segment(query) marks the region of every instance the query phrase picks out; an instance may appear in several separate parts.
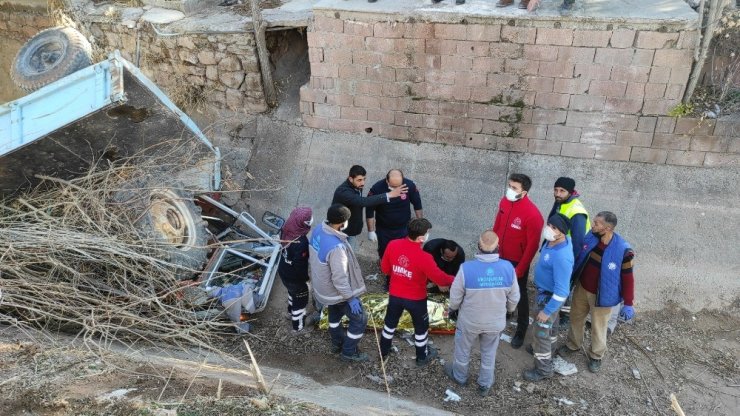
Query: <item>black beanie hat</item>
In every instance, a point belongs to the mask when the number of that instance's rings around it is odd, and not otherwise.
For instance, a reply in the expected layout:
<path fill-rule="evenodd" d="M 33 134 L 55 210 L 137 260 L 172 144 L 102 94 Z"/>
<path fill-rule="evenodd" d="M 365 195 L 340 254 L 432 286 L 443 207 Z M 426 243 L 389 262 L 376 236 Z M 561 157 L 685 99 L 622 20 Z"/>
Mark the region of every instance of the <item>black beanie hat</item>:
<path fill-rule="evenodd" d="M 351 211 L 345 206 L 341 204 L 334 204 L 329 207 L 327 214 L 327 221 L 331 224 L 339 224 L 343 223 L 349 219 L 351 215 Z"/>
<path fill-rule="evenodd" d="M 563 214 L 558 213 L 553 215 L 548 219 L 547 223 L 553 226 L 562 232 L 562 233 L 567 235 L 570 229 L 570 220 Z"/>
<path fill-rule="evenodd" d="M 571 178 L 567 177 L 559 177 L 556 181 L 554 185 L 554 187 L 560 187 L 566 190 L 570 193 L 572 193 L 575 189 L 575 180 Z"/>

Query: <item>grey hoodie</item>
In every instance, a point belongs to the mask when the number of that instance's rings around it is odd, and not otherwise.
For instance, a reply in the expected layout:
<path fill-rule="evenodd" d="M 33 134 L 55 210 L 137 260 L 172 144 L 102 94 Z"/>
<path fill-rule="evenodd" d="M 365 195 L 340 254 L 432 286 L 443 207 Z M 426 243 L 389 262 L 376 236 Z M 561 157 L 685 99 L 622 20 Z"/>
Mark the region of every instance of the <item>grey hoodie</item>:
<path fill-rule="evenodd" d="M 327 223 L 321 223 L 322 232 L 336 236 L 342 242 L 327 253 L 325 262 L 321 262 L 318 248 L 313 246 L 313 238 L 309 247 L 309 263 L 311 267 L 310 278 L 316 300 L 325 305 L 332 305 L 347 301 L 353 297 L 357 297 L 366 292 L 366 288 L 360 267 L 355 255 L 347 240 L 347 235 L 332 228 Z"/>

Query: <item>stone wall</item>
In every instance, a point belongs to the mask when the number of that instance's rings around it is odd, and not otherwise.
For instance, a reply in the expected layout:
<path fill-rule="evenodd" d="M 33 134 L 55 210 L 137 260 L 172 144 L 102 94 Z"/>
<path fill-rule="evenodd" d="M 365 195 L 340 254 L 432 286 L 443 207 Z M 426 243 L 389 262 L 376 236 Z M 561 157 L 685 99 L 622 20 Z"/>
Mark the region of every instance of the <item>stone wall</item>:
<path fill-rule="evenodd" d="M 267 106 L 264 98 L 260 70 L 256 52 L 254 35 L 250 33 L 201 35 L 159 36 L 148 23 L 90 21 L 82 23 L 83 31 L 90 34 L 100 59 L 112 50 L 119 49 L 124 57 L 135 64 L 185 110 L 225 109 L 255 113 L 266 111 Z"/>
<path fill-rule="evenodd" d="M 690 70 L 697 33 L 683 21 L 659 25 L 521 19 L 470 20 L 454 23 L 434 21 L 431 15 L 422 20 L 393 15 L 352 13 L 345 18 L 333 10 L 314 10 L 314 22 L 308 33 L 312 80 L 301 91 L 301 110 L 305 126 L 374 135 L 400 140 L 443 143 L 488 149 L 595 159 L 703 166 L 738 165 L 740 123 L 732 120 L 707 121 L 666 117 L 667 112 L 681 101 Z"/>
<path fill-rule="evenodd" d="M 16 55 L 21 46 L 31 37 L 39 31 L 54 25 L 45 8 L 11 5 L 4 3 L 0 5 L 0 61 L 0 103 L 8 102 L 23 96 L 24 92 L 15 86 L 10 77 L 10 70 Z"/>

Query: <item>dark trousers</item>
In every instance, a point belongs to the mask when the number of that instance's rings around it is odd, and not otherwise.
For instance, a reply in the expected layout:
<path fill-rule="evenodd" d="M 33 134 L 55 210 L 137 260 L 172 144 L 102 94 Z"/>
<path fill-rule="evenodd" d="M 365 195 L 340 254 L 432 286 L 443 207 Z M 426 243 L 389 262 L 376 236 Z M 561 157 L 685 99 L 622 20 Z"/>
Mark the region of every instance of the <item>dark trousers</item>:
<path fill-rule="evenodd" d="M 528 266 L 523 277 L 517 279 L 520 292 L 520 299 L 517 306 L 518 315 L 517 316 L 517 329 L 515 332 L 523 336 L 525 335 L 529 325 L 529 303 L 527 287 L 529 272 L 530 270 Z M 511 261 L 512 265 L 516 268 L 518 262 Z"/>
<path fill-rule="evenodd" d="M 286 278 L 279 274 L 282 282 L 288 292 L 288 311 L 291 317 L 292 326 L 294 330 L 299 330 L 303 329 L 307 312 L 306 306 L 307 307 L 309 296 L 309 291 L 307 281 Z"/>
<path fill-rule="evenodd" d="M 411 316 L 414 327 L 414 342 L 416 350 L 416 360 L 426 360 L 427 352 L 428 331 L 429 325 L 429 318 L 427 308 L 427 299 L 417 300 L 409 300 L 393 296 L 389 296 L 388 305 L 384 319 L 384 326 L 380 342 L 381 354 L 384 358 L 389 353 L 396 328 L 404 310 L 407 310 Z"/>
<path fill-rule="evenodd" d="M 388 229 L 380 227 L 376 227 L 376 232 L 378 239 L 378 250 L 379 260 L 382 260 L 385 251 L 390 241 L 397 239 L 406 237 L 408 234 L 408 228 L 394 229 Z M 385 278 L 385 284 L 386 292 L 389 285 L 389 281 L 390 277 L 386 275 Z"/>
<path fill-rule="evenodd" d="M 332 343 L 335 348 L 341 347 L 342 355 L 351 356 L 358 352 L 357 346 L 364 333 L 367 323 L 367 316 L 363 308 L 359 314 L 353 314 L 347 302 L 343 302 L 333 305 L 328 305 L 328 315 L 329 331 Z M 349 320 L 347 331 L 345 332 L 341 325 L 341 320 L 343 316 L 347 316 Z"/>

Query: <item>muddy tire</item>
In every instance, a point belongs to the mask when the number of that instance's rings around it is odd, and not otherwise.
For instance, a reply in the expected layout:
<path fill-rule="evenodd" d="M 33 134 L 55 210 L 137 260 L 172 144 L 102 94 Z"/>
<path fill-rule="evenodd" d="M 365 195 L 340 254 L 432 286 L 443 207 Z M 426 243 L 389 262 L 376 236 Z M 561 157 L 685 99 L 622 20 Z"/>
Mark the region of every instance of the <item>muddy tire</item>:
<path fill-rule="evenodd" d="M 133 185 L 127 189 L 120 191 L 113 197 L 116 202 L 126 204 L 136 221 L 135 226 L 144 237 L 152 241 L 156 248 L 157 256 L 176 267 L 176 279 L 183 280 L 193 278 L 195 274 L 201 271 L 206 261 L 208 250 L 207 243 L 208 237 L 207 224 L 201 217 L 201 208 L 194 204 L 193 195 L 181 189 L 171 188 L 149 188 L 141 184 Z"/>
<path fill-rule="evenodd" d="M 18 87 L 26 91 L 33 91 L 75 72 L 90 65 L 92 49 L 90 44 L 82 34 L 73 28 L 65 27 L 58 27 L 44 30 L 38 33 L 24 44 L 17 54 L 11 70 L 11 78 Z"/>

